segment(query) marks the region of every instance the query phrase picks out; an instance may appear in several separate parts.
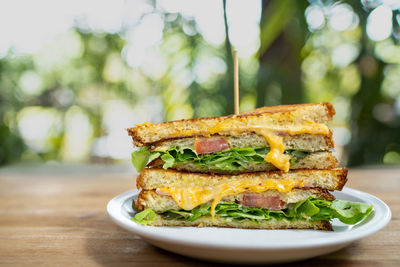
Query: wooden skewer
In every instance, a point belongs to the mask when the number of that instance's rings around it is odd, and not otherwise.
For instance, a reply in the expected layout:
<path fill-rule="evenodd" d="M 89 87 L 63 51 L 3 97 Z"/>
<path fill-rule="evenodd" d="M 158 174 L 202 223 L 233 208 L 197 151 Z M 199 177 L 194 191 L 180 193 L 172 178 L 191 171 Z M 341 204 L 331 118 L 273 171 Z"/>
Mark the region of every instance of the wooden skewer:
<path fill-rule="evenodd" d="M 239 114 L 239 82 L 238 67 L 238 63 L 237 52 L 235 49 L 233 54 L 234 68 L 234 109 L 235 115 Z"/>

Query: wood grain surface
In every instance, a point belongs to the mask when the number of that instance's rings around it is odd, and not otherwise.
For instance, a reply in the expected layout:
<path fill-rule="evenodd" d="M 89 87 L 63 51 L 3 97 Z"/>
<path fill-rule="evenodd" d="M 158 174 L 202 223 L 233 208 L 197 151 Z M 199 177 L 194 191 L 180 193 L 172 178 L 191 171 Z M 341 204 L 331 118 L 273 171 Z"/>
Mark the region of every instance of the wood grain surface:
<path fill-rule="evenodd" d="M 167 252 L 150 245 L 134 234 L 129 233 L 113 224 L 106 214 L 106 205 L 109 200 L 120 193 L 130 190 L 135 186 L 134 175 L 125 173 L 101 174 L 76 174 L 80 172 L 68 174 L 47 173 L 36 174 L 14 172 L 10 173 L 0 172 L 0 265 L 27 266 L 45 265 L 52 266 L 152 266 L 187 266 L 210 265 L 210 263 L 198 261 Z M 392 211 L 392 220 L 386 228 L 341 250 L 331 254 L 297 263 L 300 266 L 400 266 L 400 169 L 374 169 L 350 170 L 347 186 L 373 194 L 387 203 Z"/>

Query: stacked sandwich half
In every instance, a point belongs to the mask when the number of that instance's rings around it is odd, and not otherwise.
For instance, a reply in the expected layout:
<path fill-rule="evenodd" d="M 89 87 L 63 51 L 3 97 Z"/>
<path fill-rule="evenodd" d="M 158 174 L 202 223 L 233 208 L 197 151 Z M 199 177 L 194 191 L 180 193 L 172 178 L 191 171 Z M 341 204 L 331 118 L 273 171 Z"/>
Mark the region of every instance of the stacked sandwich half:
<path fill-rule="evenodd" d="M 331 120 L 336 111 L 330 103 L 296 105 L 263 107 L 250 112 L 225 117 L 203 118 L 175 121 L 156 124 L 146 123 L 127 130 L 133 139 L 133 143 L 142 148 L 132 154 L 132 162 L 140 174 L 137 180 L 137 186 L 141 190 L 134 207 L 140 212 L 132 219 L 139 223 L 155 226 L 208 226 L 246 228 L 279 229 L 287 228 L 332 230 L 330 220 L 337 218 L 346 224 L 353 224 L 358 222 L 371 212 L 372 207 L 367 204 L 336 200 L 329 191 L 342 189 L 347 180 L 347 169 L 337 167 L 338 163 L 330 151 L 334 148 L 331 130 L 324 124 Z"/>

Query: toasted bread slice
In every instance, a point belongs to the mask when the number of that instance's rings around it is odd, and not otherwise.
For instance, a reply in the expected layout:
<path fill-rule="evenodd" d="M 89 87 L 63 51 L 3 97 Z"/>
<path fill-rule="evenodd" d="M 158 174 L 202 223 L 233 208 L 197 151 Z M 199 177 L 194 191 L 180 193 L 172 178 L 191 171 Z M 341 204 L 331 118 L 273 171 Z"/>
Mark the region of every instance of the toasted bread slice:
<path fill-rule="evenodd" d="M 330 131 L 328 135 L 321 135 L 301 134 L 297 135 L 277 134 L 281 137 L 286 150 L 299 150 L 309 152 L 326 151 L 334 148 L 334 143 L 332 139 L 332 132 Z M 224 136 L 224 138 L 230 148 L 243 147 L 270 147 L 269 143 L 267 142 L 265 138 L 254 133 L 244 133 L 240 135 L 230 136 Z M 196 141 L 203 139 L 203 137 L 186 137 L 188 138 L 171 139 L 158 142 L 155 143 L 150 146 L 150 151 L 165 151 L 172 147 L 188 147 L 194 149 L 194 145 Z"/>
<path fill-rule="evenodd" d="M 211 226 L 220 227 L 231 228 L 254 229 L 310 229 L 319 230 L 332 231 L 332 225 L 327 221 L 316 221 L 312 222 L 300 220 L 289 221 L 285 220 L 278 221 L 274 220 L 262 221 L 256 224 L 250 221 L 234 221 L 236 220 L 229 221 L 217 216 L 212 220 L 210 216 L 201 217 L 192 222 L 188 221 L 179 220 L 173 219 L 164 219 L 161 215 L 156 215 L 153 221 L 147 224 L 150 226 L 180 226 L 187 227 L 191 226 L 198 227 L 213 227 Z"/>
<path fill-rule="evenodd" d="M 137 179 L 137 187 L 147 190 L 151 190 L 159 188 L 169 187 L 184 188 L 191 188 L 196 187 L 200 188 L 216 186 L 232 182 L 253 180 L 257 179 L 261 181 L 272 179 L 279 181 L 285 181 L 304 182 L 306 187 L 316 187 L 331 190 L 341 190 L 346 182 L 347 180 L 347 169 L 343 168 L 337 168 L 329 170 L 294 170 L 287 173 L 280 171 L 259 172 L 251 173 L 245 173 L 237 175 L 189 173 L 172 170 L 167 170 L 155 168 L 144 168 L 141 172 Z"/>
<path fill-rule="evenodd" d="M 147 208 L 151 208 L 156 212 L 163 212 L 167 210 L 179 210 L 180 208 L 176 203 L 171 196 L 157 193 L 156 190 L 142 190 L 139 194 L 136 202 L 136 206 L 138 210 L 143 210 Z M 326 190 L 319 188 L 312 188 L 308 189 L 294 189 L 289 193 L 282 193 L 276 190 L 268 190 L 259 194 L 266 197 L 274 197 L 278 196 L 280 200 L 288 204 L 296 203 L 307 199 L 310 197 L 320 198 L 328 200 L 333 200 L 336 198 Z M 225 197 L 220 201 L 228 203 L 234 202 L 240 204 L 243 202 L 243 197 L 246 193 L 246 192 L 235 195 L 232 195 Z"/>
<path fill-rule="evenodd" d="M 236 174 L 248 172 L 256 172 L 265 171 L 278 170 L 273 164 L 263 161 L 265 162 L 253 163 L 248 163 L 247 167 L 243 170 L 231 171 L 222 170 L 218 169 L 211 165 L 204 167 L 202 167 L 190 162 L 186 163 L 179 163 L 170 168 L 181 171 L 193 172 L 208 173 L 218 173 L 222 174 L 225 173 Z M 337 167 L 338 163 L 336 159 L 331 152 L 314 152 L 316 153 L 311 153 L 302 159 L 300 159 L 293 164 L 290 168 L 291 170 L 300 169 L 331 169 Z M 164 161 L 158 158 L 150 163 L 149 166 L 152 167 L 160 168 L 164 165 Z"/>
<path fill-rule="evenodd" d="M 228 135 L 237 135 L 246 132 L 255 133 L 261 127 L 275 133 L 281 133 L 294 135 L 304 133 L 329 135 L 329 129 L 323 123 L 330 121 L 335 113 L 333 106 L 329 103 L 320 103 L 318 104 L 307 104 L 265 107 L 237 115 L 222 117 L 199 118 L 167 122 L 156 124 L 147 123 L 128 129 L 128 133 L 132 136 L 134 144 L 138 146 L 147 145 L 164 140 L 198 136 L 209 136 L 213 134 Z"/>

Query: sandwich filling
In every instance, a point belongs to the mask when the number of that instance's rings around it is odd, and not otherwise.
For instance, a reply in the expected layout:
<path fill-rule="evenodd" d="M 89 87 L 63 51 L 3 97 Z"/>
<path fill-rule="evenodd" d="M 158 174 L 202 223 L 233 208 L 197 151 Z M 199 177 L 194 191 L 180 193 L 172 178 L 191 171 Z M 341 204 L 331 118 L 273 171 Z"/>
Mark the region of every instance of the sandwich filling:
<path fill-rule="evenodd" d="M 211 168 L 219 171 L 230 172 L 246 170 L 249 164 L 263 163 L 268 156 L 271 155 L 269 148 L 265 147 L 258 147 L 254 148 L 250 147 L 240 147 L 230 148 L 222 142 L 218 141 L 218 144 L 213 144 L 214 148 L 210 148 L 208 144 L 199 146 L 198 143 L 204 141 L 195 142 L 195 147 L 184 147 L 178 146 L 172 147 L 165 151 L 149 151 L 149 147 L 143 147 L 138 151 L 132 153 L 132 162 L 139 173 L 149 162 L 150 162 L 156 159 L 162 160 L 162 165 L 164 169 L 167 169 L 173 167 L 178 164 L 190 163 L 203 169 L 209 169 Z M 293 165 L 299 160 L 307 156 L 309 153 L 304 151 L 294 150 L 284 150 L 284 155 L 289 161 L 289 165 Z M 215 138 L 212 140 L 223 140 L 223 138 Z M 219 151 L 216 151 L 215 147 L 219 148 Z M 214 152 L 207 152 L 212 150 Z M 277 155 L 275 152 L 273 155 Z"/>
<path fill-rule="evenodd" d="M 290 192 L 295 187 L 302 188 L 305 184 L 302 180 L 298 181 L 290 181 L 292 180 L 281 181 L 274 179 L 269 179 L 265 180 L 259 179 L 251 179 L 253 180 L 232 181 L 215 186 L 203 187 L 198 188 L 192 187 L 190 189 L 186 188 L 168 187 L 158 188 L 158 191 L 169 194 L 174 200 L 179 207 L 185 210 L 191 210 L 200 205 L 211 201 L 210 212 L 213 219 L 214 217 L 217 204 L 226 196 L 239 194 L 247 191 L 255 193 L 260 193 L 269 190 L 276 190 L 283 193 Z"/>
<path fill-rule="evenodd" d="M 237 203 L 226 203 L 222 202 L 217 204 L 215 208 L 215 215 L 227 221 L 248 221 L 257 224 L 263 221 L 277 220 L 298 221 L 296 220 L 307 221 L 330 221 L 335 218 L 339 219 L 343 223 L 352 225 L 358 223 L 371 213 L 373 209 L 370 204 L 338 200 L 333 201 L 311 197 L 305 200 L 290 204 L 283 209 L 277 210 L 245 206 Z M 167 210 L 156 213 L 150 208 L 136 214 L 131 220 L 144 225 L 152 222 L 157 215 L 166 220 L 196 221 L 199 217 L 210 216 L 212 207 L 209 203 L 207 203 L 190 210 Z"/>

